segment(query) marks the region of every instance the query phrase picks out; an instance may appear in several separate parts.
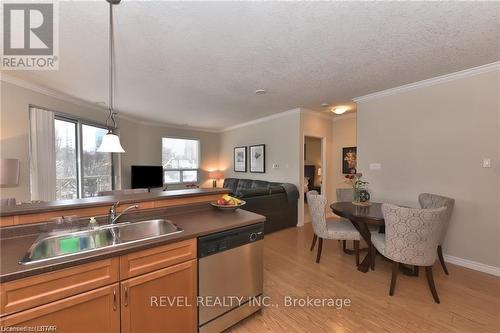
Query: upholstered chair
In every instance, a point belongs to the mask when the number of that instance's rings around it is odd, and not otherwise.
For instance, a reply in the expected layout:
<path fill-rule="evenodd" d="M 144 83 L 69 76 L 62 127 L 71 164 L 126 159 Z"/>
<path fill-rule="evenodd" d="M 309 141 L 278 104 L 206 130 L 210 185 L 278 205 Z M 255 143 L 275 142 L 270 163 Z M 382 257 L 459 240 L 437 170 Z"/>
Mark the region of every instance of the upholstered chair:
<path fill-rule="evenodd" d="M 336 190 L 336 194 L 337 202 L 352 202 L 354 197 L 354 190 L 351 188 L 337 188 Z"/>
<path fill-rule="evenodd" d="M 316 263 L 319 263 L 322 250 L 323 239 L 348 240 L 354 240 L 354 253 L 356 257 L 356 265 L 359 265 L 359 242 L 361 238 L 361 235 L 349 221 L 345 220 L 338 221 L 337 219 L 326 219 L 325 211 L 327 200 L 325 196 L 320 195 L 315 191 L 309 191 L 307 194 L 308 205 L 312 221 L 312 224 L 314 232 L 313 243 L 311 247 L 311 252 L 314 247 L 317 239 L 319 238 Z"/>
<path fill-rule="evenodd" d="M 446 267 L 442 251 L 442 245 L 444 241 L 451 217 L 454 206 L 455 200 L 447 197 L 429 193 L 421 193 L 418 198 L 421 208 L 428 209 L 435 208 L 446 207 L 445 223 L 442 232 L 437 249 L 438 257 L 440 261 L 442 267 L 446 275 L 450 274 L 449 273 Z"/>
<path fill-rule="evenodd" d="M 389 204 L 382 204 L 382 211 L 385 221 L 385 234 L 372 234 L 371 240 L 374 247 L 384 256 L 393 261 L 392 275 L 389 295 L 394 295 L 395 286 L 400 264 L 412 265 L 418 267 L 425 267 L 427 281 L 435 302 L 440 303 L 439 299 L 435 286 L 432 271 L 432 266 L 435 262 L 436 258 L 436 247 L 438 246 L 442 230 L 444 226 L 446 217 L 446 207 L 431 209 L 420 209 L 401 207 Z"/>

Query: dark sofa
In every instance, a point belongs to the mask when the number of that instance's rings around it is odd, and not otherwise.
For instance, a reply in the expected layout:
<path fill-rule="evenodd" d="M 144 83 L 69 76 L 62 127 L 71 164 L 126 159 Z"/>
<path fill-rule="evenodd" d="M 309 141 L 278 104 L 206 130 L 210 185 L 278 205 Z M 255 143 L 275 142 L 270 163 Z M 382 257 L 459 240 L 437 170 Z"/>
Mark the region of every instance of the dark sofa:
<path fill-rule="evenodd" d="M 297 209 L 299 193 L 295 185 L 287 183 L 280 183 L 257 180 L 232 178 L 225 178 L 223 187 L 230 189 L 233 196 L 240 198 L 246 202 L 246 204 L 243 209 L 266 216 L 266 220 L 264 229 L 265 233 L 268 233 L 297 225 Z"/>

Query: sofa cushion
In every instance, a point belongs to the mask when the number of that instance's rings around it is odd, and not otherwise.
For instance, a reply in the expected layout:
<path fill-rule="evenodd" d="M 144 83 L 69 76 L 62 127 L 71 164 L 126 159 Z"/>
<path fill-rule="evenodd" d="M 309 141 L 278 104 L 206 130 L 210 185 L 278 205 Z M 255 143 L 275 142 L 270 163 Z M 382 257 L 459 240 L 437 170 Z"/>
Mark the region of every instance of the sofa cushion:
<path fill-rule="evenodd" d="M 248 189 L 242 189 L 238 191 L 235 193 L 236 197 L 240 198 L 244 198 L 260 196 L 264 196 L 269 194 L 269 190 L 265 188 L 252 188 Z"/>
<path fill-rule="evenodd" d="M 227 178 L 224 180 L 223 187 L 229 189 L 230 189 L 232 193 L 235 193 L 239 180 L 238 178 Z"/>
<path fill-rule="evenodd" d="M 236 188 L 236 191 L 234 192 L 238 192 L 243 189 L 247 189 L 251 188 L 253 180 L 249 179 L 240 179 Z"/>
<path fill-rule="evenodd" d="M 271 194 L 274 194 L 281 193 L 285 192 L 285 189 L 280 185 L 274 185 L 270 186 L 268 191 L 270 195 Z"/>
<path fill-rule="evenodd" d="M 252 188 L 261 188 L 268 189 L 270 187 L 270 183 L 266 181 L 258 180 L 253 180 L 251 187 Z"/>

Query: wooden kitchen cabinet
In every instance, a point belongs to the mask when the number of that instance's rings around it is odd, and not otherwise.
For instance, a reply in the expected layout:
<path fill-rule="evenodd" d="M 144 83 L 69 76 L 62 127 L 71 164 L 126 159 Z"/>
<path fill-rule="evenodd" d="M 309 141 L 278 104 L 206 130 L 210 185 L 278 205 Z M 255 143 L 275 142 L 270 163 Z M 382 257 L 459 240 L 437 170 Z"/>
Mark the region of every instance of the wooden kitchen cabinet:
<path fill-rule="evenodd" d="M 44 330 L 49 332 L 68 333 L 120 333 L 120 327 L 119 284 L 117 283 L 111 285 L 83 293 L 57 301 L 13 314 L 0 319 L 0 326 L 33 327 L 36 332 L 41 326 L 51 327 L 56 327 L 52 330 Z"/>
<path fill-rule="evenodd" d="M 121 315 L 122 333 L 139 333 L 143 332 L 154 333 L 183 332 L 197 332 L 197 310 L 196 306 L 197 282 L 197 269 L 196 260 L 190 260 L 185 262 L 128 279 L 120 283 L 121 295 Z"/>

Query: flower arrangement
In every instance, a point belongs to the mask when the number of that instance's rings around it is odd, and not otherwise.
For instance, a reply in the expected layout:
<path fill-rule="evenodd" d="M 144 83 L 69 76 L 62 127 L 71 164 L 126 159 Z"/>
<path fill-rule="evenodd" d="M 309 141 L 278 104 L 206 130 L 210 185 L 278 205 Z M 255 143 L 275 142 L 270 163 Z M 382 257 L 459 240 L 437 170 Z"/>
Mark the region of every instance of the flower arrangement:
<path fill-rule="evenodd" d="M 362 173 L 358 173 L 354 172 L 345 176 L 346 180 L 345 181 L 351 185 L 354 191 L 354 194 L 353 203 L 358 203 L 365 202 L 369 200 L 369 195 L 367 191 L 366 192 L 366 187 L 369 183 L 369 182 L 361 180 L 362 176 Z"/>

